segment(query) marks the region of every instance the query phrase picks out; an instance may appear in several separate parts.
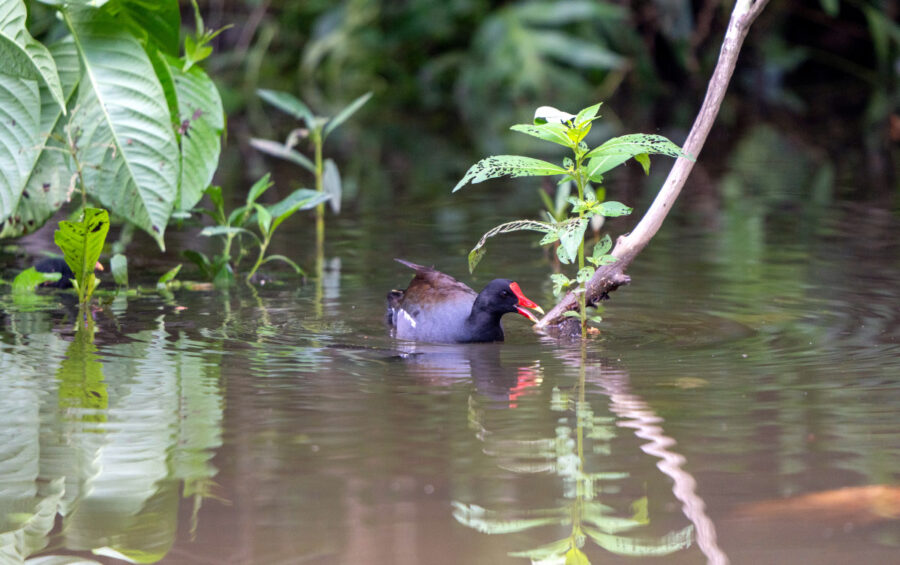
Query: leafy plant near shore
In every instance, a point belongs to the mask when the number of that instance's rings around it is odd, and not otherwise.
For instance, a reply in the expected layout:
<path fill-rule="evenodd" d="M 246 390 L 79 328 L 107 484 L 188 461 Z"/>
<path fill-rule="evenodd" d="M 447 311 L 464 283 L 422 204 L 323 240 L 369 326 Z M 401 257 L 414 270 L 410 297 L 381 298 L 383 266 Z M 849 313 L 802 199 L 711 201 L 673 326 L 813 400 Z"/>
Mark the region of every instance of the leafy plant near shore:
<path fill-rule="evenodd" d="M 267 250 L 278 227 L 297 211 L 310 209 L 320 205 L 330 198 L 327 194 L 304 188 L 297 189 L 278 203 L 268 206 L 261 205 L 257 201 L 273 184 L 270 179 L 270 175 L 266 174 L 252 186 L 243 205 L 226 214 L 221 187 L 212 186 L 205 191 L 213 205 L 213 209 L 198 208 L 197 212 L 208 214 L 217 223 L 200 231 L 202 236 L 223 238 L 222 251 L 211 258 L 199 251 L 187 250 L 182 253 L 198 266 L 204 276 L 219 286 L 229 286 L 235 283 L 235 274 L 243 258 L 252 252 L 245 243 L 249 241 L 258 248 L 255 262 L 245 276 L 246 281 L 250 281 L 261 265 L 273 261 L 280 261 L 289 264 L 298 274 L 304 272 L 294 261 L 282 255 L 266 255 Z M 255 224 L 258 234 L 251 229 Z"/>
<path fill-rule="evenodd" d="M 314 175 L 316 190 L 327 195 L 333 212 L 338 213 L 341 207 L 342 187 L 339 170 L 335 162 L 329 158 L 323 160 L 323 146 L 328 135 L 349 118 L 371 98 L 372 92 L 360 96 L 331 118 L 316 116 L 305 103 L 290 93 L 270 90 L 259 90 L 258 94 L 262 99 L 284 112 L 303 122 L 306 127 L 293 129 L 284 143 L 258 138 L 251 139 L 251 145 L 258 150 L 268 154 L 297 164 Z M 305 136 L 311 140 L 314 150 L 314 161 L 294 149 Z M 321 237 L 320 231 L 324 229 L 324 203 L 317 205 L 317 234 Z"/>
<path fill-rule="evenodd" d="M 178 58 L 181 21 L 178 1 L 137 2 L 126 0 L 109 0 L 105 2 L 42 2 L 53 16 L 43 23 L 51 29 L 45 36 L 59 39 L 45 46 L 28 32 L 29 13 L 23 0 L 5 0 L 0 3 L 0 42 L 4 46 L 0 64 L 0 121 L 10 127 L 0 128 L 0 162 L 5 163 L 0 178 L 0 237 L 16 237 L 39 229 L 78 189 L 116 215 L 147 232 L 164 249 L 164 232 L 171 216 L 191 209 L 201 197 L 218 163 L 224 114 L 217 87 L 197 64 L 209 53 L 207 44 L 217 32 L 203 31 L 202 19 L 198 19 L 197 37 L 186 41 L 186 55 Z"/>
<path fill-rule="evenodd" d="M 573 115 L 548 106 L 541 107 L 536 110 L 533 124 L 514 125 L 510 129 L 570 148 L 574 156 L 564 158 L 562 166 L 535 158 L 515 155 L 498 155 L 483 159 L 471 167 L 454 188 L 454 193 L 468 183 L 474 184 L 497 177 L 552 176 L 561 175 L 560 183 L 574 182 L 578 194 L 567 199 L 571 207 L 566 217 L 553 205 L 548 221 L 518 220 L 502 224 L 486 232 L 470 252 L 468 258 L 470 271 L 474 270 L 486 251 L 486 239 L 502 233 L 525 230 L 542 232 L 541 246 L 558 243 L 556 253 L 562 264 L 578 264 L 574 277 L 559 273 L 551 276 L 557 297 L 566 289 L 573 289 L 580 297 L 580 310 L 570 314 L 581 318 L 582 336 L 586 335 L 588 318 L 586 310 L 584 286 L 598 267 L 616 261 L 608 252 L 613 245 L 608 234 L 595 245 L 590 256 L 585 256 L 585 235 L 590 219 L 596 216 L 613 217 L 631 214 L 632 208 L 616 201 L 605 201 L 605 190 L 602 186 L 603 174 L 632 158 L 641 164 L 645 172 L 649 174 L 650 154 L 660 154 L 673 157 L 684 156 L 679 147 L 663 136 L 650 134 L 633 134 L 612 138 L 592 150 L 585 141 L 594 120 L 599 118 L 600 102 Z"/>

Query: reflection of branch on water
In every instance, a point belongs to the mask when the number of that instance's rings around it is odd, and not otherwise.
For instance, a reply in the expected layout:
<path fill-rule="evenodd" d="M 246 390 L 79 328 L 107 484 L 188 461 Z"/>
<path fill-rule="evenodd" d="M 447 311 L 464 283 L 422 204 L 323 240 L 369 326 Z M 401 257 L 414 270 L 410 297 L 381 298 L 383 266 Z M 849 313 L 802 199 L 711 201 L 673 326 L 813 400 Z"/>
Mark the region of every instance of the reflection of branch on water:
<path fill-rule="evenodd" d="M 696 480 L 681 467 L 686 461 L 684 457 L 670 449 L 677 443 L 665 434 L 660 424 L 663 420 L 639 397 L 630 392 L 626 373 L 606 371 L 599 374 L 596 383 L 602 387 L 609 398 L 611 411 L 623 419 L 617 425 L 636 430 L 635 435 L 650 442 L 640 446 L 644 452 L 660 459 L 657 467 L 674 481 L 673 494 L 682 502 L 684 515 L 695 525 L 698 546 L 711 564 L 728 564 L 728 558 L 718 545 L 715 527 L 712 521 L 705 512 L 705 504 L 696 492 Z"/>

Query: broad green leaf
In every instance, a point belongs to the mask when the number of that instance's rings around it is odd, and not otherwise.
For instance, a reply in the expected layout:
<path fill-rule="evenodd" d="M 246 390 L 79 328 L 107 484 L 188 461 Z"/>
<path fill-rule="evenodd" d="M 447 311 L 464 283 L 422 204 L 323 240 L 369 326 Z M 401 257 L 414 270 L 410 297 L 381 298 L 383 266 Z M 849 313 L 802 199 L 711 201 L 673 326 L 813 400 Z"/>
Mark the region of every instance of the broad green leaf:
<path fill-rule="evenodd" d="M 643 153 L 650 154 L 660 154 L 672 157 L 683 157 L 691 159 L 688 155 L 684 154 L 678 146 L 663 136 L 652 134 L 630 134 L 608 140 L 588 153 L 585 157 L 590 158 L 605 156 L 626 156 L 630 158 Z"/>
<path fill-rule="evenodd" d="M 342 192 L 342 186 L 340 174 L 337 166 L 331 158 L 325 160 L 324 164 L 323 187 L 323 191 L 329 198 L 329 204 L 332 210 L 335 214 L 340 213 Z"/>
<path fill-rule="evenodd" d="M 89 298 L 95 284 L 94 268 L 100 257 L 109 227 L 109 219 L 107 210 L 92 208 L 84 208 L 84 219 L 79 222 L 65 221 L 59 222 L 59 227 L 54 234 L 54 241 L 63 253 L 66 263 L 72 271 L 78 288 L 88 289 L 85 298 Z"/>
<path fill-rule="evenodd" d="M 257 93 L 262 99 L 282 111 L 306 122 L 306 126 L 311 129 L 315 127 L 315 119 L 314 115 L 307 105 L 290 93 L 279 91 L 263 89 L 258 89 Z"/>
<path fill-rule="evenodd" d="M 574 121 L 576 126 L 580 126 L 593 120 L 597 118 L 597 114 L 602 103 L 603 102 L 599 102 L 580 111 L 577 115 Z"/>
<path fill-rule="evenodd" d="M 274 255 L 268 255 L 262 262 L 263 264 L 272 261 L 279 261 L 284 262 L 291 266 L 297 274 L 301 274 L 305 276 L 305 271 L 297 265 L 294 261 L 283 255 L 276 254 Z"/>
<path fill-rule="evenodd" d="M 261 195 L 275 184 L 271 180 L 271 173 L 267 173 L 259 179 L 251 186 L 246 199 L 246 204 L 249 206 L 253 204 Z"/>
<path fill-rule="evenodd" d="M 617 155 L 601 155 L 589 159 L 586 170 L 588 177 L 592 182 L 601 183 L 603 180 L 603 174 L 627 161 L 631 157 L 628 155 Z"/>
<path fill-rule="evenodd" d="M 268 209 L 271 215 L 280 223 L 279 218 L 290 211 L 291 213 L 301 210 L 308 210 L 328 200 L 329 195 L 307 188 L 301 188 L 296 190 L 279 202 L 269 207 Z"/>
<path fill-rule="evenodd" d="M 0 122 L 3 126 L 0 142 L 0 219 L 9 218 L 15 229 L 16 217 L 10 218 L 17 206 L 28 179 L 29 174 L 38 156 L 37 146 L 41 144 L 39 128 L 41 107 L 38 83 L 33 80 L 9 77 L 3 77 L 0 81 Z"/>
<path fill-rule="evenodd" d="M 613 201 L 608 201 L 598 204 L 596 212 L 606 217 L 616 217 L 630 214 L 633 209 L 619 202 Z"/>
<path fill-rule="evenodd" d="M 176 278 L 183 264 L 180 264 L 165 273 L 158 279 L 157 286 L 164 286 Z"/>
<path fill-rule="evenodd" d="M 163 89 L 143 48 L 116 20 L 101 10 L 74 10 L 63 15 L 76 43 L 84 68 L 84 81 L 79 85 L 78 112 L 73 112 L 72 121 L 82 132 L 79 158 L 85 165 L 85 180 L 91 194 L 112 211 L 146 231 L 164 248 L 163 236 L 177 193 L 179 175 L 179 154 Z"/>
<path fill-rule="evenodd" d="M 46 86 L 61 112 L 65 113 L 66 104 L 60 79 L 55 62 L 48 49 L 29 34 L 26 27 L 26 19 L 27 15 L 25 3 L 20 0 L 4 0 L 0 5 L 0 74 L 26 79 L 38 80 Z"/>
<path fill-rule="evenodd" d="M 546 233 L 557 230 L 553 224 L 531 220 L 519 220 L 499 225 L 485 233 L 468 255 L 469 271 L 473 272 L 475 268 L 480 261 L 486 251 L 484 247 L 488 238 L 504 233 L 526 230 L 535 231 Z"/>
<path fill-rule="evenodd" d="M 39 272 L 34 267 L 30 267 L 17 275 L 12 282 L 12 290 L 17 293 L 28 292 L 35 292 L 35 287 L 45 282 L 51 282 L 58 281 L 62 275 L 58 272 L 51 273 Z"/>
<path fill-rule="evenodd" d="M 325 125 L 322 136 L 323 140 L 335 129 L 348 119 L 372 97 L 373 92 L 368 92 L 352 102 L 342 110 Z"/>
<path fill-rule="evenodd" d="M 579 318 L 580 320 L 581 315 L 579 311 L 577 310 L 569 310 L 563 313 L 563 317 L 575 318 Z M 555 294 L 559 295 L 559 292 L 555 292 Z"/>
<path fill-rule="evenodd" d="M 659 538 L 633 538 L 605 533 L 583 525 L 582 529 L 587 534 L 601 547 L 612 553 L 629 556 L 656 556 L 667 555 L 691 546 L 693 539 L 693 526 L 690 525 L 683 529 L 675 532 L 671 532 Z"/>
<path fill-rule="evenodd" d="M 560 246 L 557 251 L 559 257 L 562 262 L 568 264 L 577 261 L 579 245 L 583 242 L 585 232 L 589 222 L 585 219 L 574 219 L 569 221 L 562 227 L 558 229 L 560 241 Z"/>
<path fill-rule="evenodd" d="M 519 124 L 515 125 L 510 128 L 512 130 L 565 146 L 565 147 L 574 148 L 576 144 L 570 138 L 566 133 L 568 129 L 565 125 L 558 123 L 553 123 L 549 122 L 547 123 L 534 125 L 524 124 Z"/>
<path fill-rule="evenodd" d="M 499 155 L 483 159 L 471 167 L 454 188 L 453 193 L 469 182 L 475 184 L 490 179 L 505 176 L 513 177 L 532 176 L 544 176 L 562 174 L 567 172 L 564 168 L 548 162 L 528 157 L 511 155 Z"/>
<path fill-rule="evenodd" d="M 310 172 L 314 174 L 316 168 L 313 162 L 303 154 L 282 143 L 270 140 L 255 138 L 251 138 L 250 142 L 252 147 L 264 153 L 290 161 L 306 169 Z"/>
<path fill-rule="evenodd" d="M 181 171 L 178 194 L 176 198 L 175 209 L 182 211 L 192 209 L 202 197 L 203 191 L 210 183 L 217 167 L 221 150 L 221 136 L 225 126 L 224 111 L 218 89 L 202 68 L 195 66 L 186 72 L 181 69 L 177 59 L 170 57 L 166 59 L 173 79 L 178 103 L 177 113 L 179 126 L 181 151 Z"/>
<path fill-rule="evenodd" d="M 118 4 L 120 8 L 119 15 L 134 35 L 146 42 L 157 46 L 164 52 L 173 57 L 178 55 L 179 41 L 181 22 L 178 0 L 120 0 Z"/>
<path fill-rule="evenodd" d="M 117 285 L 128 287 L 128 266 L 127 257 L 121 253 L 117 253 L 110 258 L 110 268 L 113 277 Z"/>

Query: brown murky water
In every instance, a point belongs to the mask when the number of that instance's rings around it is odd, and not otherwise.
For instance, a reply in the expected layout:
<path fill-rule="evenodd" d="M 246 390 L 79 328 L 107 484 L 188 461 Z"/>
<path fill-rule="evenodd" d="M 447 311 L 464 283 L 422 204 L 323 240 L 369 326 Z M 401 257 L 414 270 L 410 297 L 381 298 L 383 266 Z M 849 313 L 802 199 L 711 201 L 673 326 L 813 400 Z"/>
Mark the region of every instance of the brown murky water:
<path fill-rule="evenodd" d="M 328 251 L 331 268 L 322 284 L 267 286 L 254 293 L 177 292 L 173 298 L 119 296 L 97 315 L 100 328 L 94 342 L 74 338 L 59 298 L 29 305 L 5 299 L 0 360 L 0 562 L 63 563 L 47 556 L 74 555 L 102 563 L 231 564 L 358 563 L 391 565 L 557 563 L 574 542 L 592 562 L 845 564 L 896 561 L 900 550 L 900 425 L 900 256 L 896 220 L 875 210 L 836 207 L 798 227 L 790 216 L 755 217 L 743 211 L 723 214 L 711 228 L 684 219 L 671 221 L 629 272 L 636 281 L 607 304 L 605 331 L 582 347 L 535 336 L 522 318 L 507 319 L 507 343 L 461 346 L 408 344 L 391 340 L 382 324 L 384 292 L 407 282 L 409 273 L 389 259 L 394 255 L 430 262 L 476 286 L 496 276 L 516 277 L 527 294 L 549 305 L 548 265 L 527 236 L 497 238 L 474 280 L 464 274 L 464 251 L 478 235 L 456 233 L 457 221 L 488 227 L 506 216 L 455 210 L 423 211 L 401 229 L 389 218 L 346 218 L 331 224 Z M 280 243 L 296 255 L 303 231 Z"/>

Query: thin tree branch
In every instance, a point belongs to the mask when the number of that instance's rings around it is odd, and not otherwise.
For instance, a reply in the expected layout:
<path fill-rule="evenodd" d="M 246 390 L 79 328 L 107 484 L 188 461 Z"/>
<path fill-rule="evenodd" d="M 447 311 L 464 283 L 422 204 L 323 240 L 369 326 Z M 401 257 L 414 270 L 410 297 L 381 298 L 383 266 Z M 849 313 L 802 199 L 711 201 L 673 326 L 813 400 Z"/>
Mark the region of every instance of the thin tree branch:
<path fill-rule="evenodd" d="M 648 211 L 630 234 L 618 238 L 617 243 L 611 254 L 618 259 L 615 263 L 599 268 L 586 285 L 587 305 L 595 303 L 620 286 L 630 282 L 630 278 L 624 274 L 625 270 L 656 233 L 675 202 L 694 165 L 694 161 L 679 156 L 665 182 Z M 697 159 L 718 113 L 735 67 L 740 50 L 752 23 L 767 4 L 769 0 L 737 0 L 734 7 L 723 41 L 718 61 L 710 81 L 704 101 L 683 147 L 684 152 Z M 581 332 L 578 320 L 564 318 L 563 314 L 578 307 L 578 297 L 570 292 L 534 326 L 535 331 L 574 335 Z"/>

